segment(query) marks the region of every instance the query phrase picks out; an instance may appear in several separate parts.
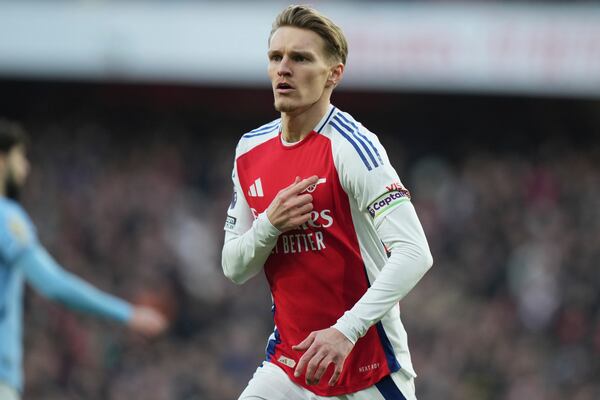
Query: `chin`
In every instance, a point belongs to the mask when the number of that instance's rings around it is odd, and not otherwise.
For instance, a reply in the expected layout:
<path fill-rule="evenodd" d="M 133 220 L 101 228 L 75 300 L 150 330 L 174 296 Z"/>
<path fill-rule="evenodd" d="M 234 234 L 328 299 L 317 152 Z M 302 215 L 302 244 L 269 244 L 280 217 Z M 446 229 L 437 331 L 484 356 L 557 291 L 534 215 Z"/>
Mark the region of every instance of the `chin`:
<path fill-rule="evenodd" d="M 279 102 L 275 101 L 274 108 L 279 112 L 285 112 L 287 113 L 292 112 L 298 108 L 298 107 L 294 105 L 287 102 Z"/>

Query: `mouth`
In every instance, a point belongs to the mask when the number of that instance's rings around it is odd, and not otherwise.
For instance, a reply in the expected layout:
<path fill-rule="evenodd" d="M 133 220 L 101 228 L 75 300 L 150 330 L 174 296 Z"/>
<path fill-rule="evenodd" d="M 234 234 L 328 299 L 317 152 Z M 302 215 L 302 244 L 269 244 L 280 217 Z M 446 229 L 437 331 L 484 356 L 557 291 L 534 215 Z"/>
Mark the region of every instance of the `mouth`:
<path fill-rule="evenodd" d="M 290 83 L 285 82 L 281 82 L 277 84 L 276 88 L 276 92 L 281 94 L 288 93 L 294 90 L 294 87 L 289 84 Z"/>

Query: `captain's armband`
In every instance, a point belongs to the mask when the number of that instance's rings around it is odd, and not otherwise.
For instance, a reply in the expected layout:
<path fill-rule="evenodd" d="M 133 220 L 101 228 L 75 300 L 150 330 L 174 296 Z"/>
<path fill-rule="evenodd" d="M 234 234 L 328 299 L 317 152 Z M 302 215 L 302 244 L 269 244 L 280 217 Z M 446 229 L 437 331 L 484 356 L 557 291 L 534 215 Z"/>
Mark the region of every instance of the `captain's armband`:
<path fill-rule="evenodd" d="M 407 201 L 410 201 L 410 192 L 403 187 L 399 187 L 385 193 L 379 197 L 366 208 L 373 219 L 376 219 L 386 215 L 399 205 Z"/>

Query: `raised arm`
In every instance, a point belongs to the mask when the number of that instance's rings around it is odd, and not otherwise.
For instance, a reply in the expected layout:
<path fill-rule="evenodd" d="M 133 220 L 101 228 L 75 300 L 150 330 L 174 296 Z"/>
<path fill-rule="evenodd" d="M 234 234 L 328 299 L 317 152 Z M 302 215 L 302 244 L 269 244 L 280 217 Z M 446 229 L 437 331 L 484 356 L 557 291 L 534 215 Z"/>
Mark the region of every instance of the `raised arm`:
<path fill-rule="evenodd" d="M 229 210 L 225 227 L 226 232 L 222 255 L 222 265 L 224 273 L 229 279 L 238 284 L 242 284 L 255 275 L 262 269 L 278 238 L 281 233 L 295 228 L 308 221 L 312 207 L 312 195 L 302 193 L 307 187 L 316 183 L 318 177 L 314 176 L 304 179 L 297 177 L 293 183 L 279 192 L 265 211 L 252 222 L 252 212 L 243 195 L 234 173 L 234 200 Z"/>

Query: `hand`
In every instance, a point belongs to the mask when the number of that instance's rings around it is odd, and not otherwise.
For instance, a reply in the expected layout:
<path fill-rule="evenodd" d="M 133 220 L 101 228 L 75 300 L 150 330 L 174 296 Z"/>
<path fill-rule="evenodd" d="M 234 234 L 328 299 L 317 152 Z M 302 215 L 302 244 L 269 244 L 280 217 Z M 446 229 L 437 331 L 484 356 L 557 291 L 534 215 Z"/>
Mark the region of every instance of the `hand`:
<path fill-rule="evenodd" d="M 334 386 L 337 382 L 341 374 L 345 360 L 355 345 L 340 332 L 335 327 L 322 330 L 313 332 L 299 344 L 292 347 L 293 350 L 305 352 L 299 361 L 294 373 L 295 378 L 301 376 L 306 367 L 305 377 L 307 385 L 313 385 L 318 384 L 330 364 L 334 364 L 334 371 L 332 376 L 329 381 L 329 386 Z"/>
<path fill-rule="evenodd" d="M 303 180 L 297 177 L 291 185 L 279 191 L 267 209 L 267 216 L 272 225 L 276 227 L 280 232 L 284 232 L 295 229 L 309 220 L 311 211 L 313 210 L 312 197 L 310 194 L 300 194 L 310 186 L 316 184 L 318 180 L 318 176 L 312 176 Z"/>
<path fill-rule="evenodd" d="M 166 318 L 160 313 L 153 308 L 145 306 L 134 306 L 130 320 L 128 321 L 128 325 L 132 330 L 145 336 L 156 336 L 165 331 L 168 325 Z"/>

